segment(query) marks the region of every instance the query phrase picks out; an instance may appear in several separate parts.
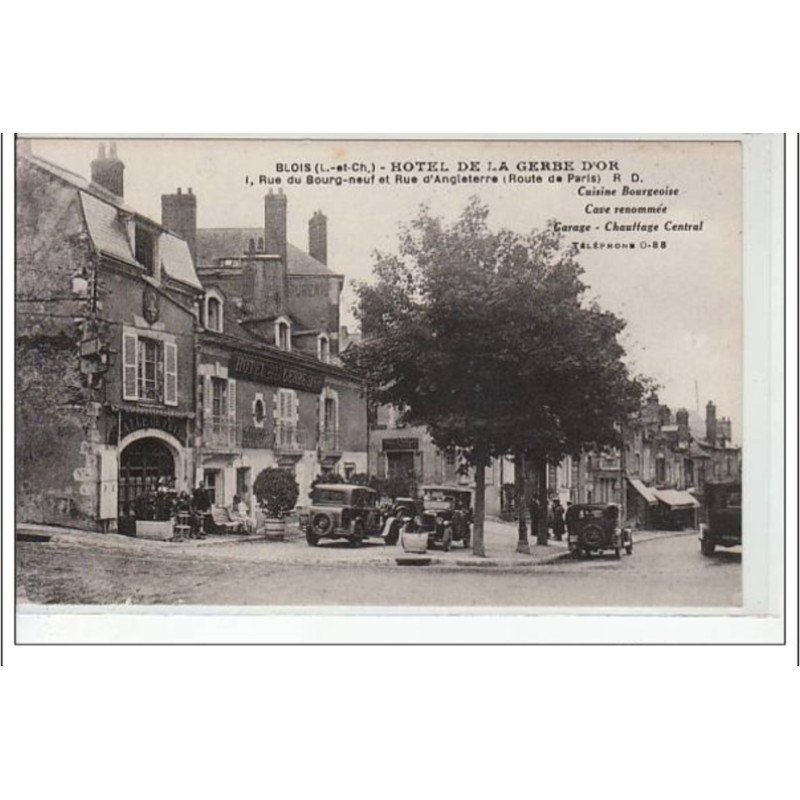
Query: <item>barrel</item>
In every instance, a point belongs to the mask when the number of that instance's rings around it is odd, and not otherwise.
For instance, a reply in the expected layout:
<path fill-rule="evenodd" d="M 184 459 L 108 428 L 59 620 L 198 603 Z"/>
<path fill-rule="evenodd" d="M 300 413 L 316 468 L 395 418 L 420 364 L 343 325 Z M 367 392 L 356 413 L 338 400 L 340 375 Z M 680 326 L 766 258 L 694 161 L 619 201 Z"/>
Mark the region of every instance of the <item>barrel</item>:
<path fill-rule="evenodd" d="M 266 518 L 264 525 L 264 532 L 267 539 L 278 541 L 282 541 L 285 537 L 285 523 L 283 519 Z"/>

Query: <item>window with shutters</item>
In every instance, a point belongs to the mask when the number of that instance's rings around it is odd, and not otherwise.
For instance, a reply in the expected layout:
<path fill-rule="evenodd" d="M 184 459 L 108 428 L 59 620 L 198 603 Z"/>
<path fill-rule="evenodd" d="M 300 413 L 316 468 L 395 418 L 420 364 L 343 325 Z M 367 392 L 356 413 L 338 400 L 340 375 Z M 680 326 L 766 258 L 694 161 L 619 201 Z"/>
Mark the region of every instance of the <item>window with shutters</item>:
<path fill-rule="evenodd" d="M 123 399 L 150 404 L 178 405 L 178 370 L 177 347 L 175 342 L 166 337 L 157 338 L 151 335 L 141 335 L 133 329 L 123 329 L 122 387 Z"/>

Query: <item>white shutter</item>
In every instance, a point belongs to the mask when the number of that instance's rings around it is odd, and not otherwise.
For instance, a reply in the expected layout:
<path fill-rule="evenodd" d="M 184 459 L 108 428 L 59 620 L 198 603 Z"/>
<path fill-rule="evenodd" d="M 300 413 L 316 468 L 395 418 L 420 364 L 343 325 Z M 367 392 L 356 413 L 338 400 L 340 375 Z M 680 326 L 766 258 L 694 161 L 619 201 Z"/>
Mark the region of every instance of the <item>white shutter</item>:
<path fill-rule="evenodd" d="M 232 379 L 228 379 L 227 392 L 228 417 L 231 423 L 235 425 L 236 419 L 236 380 Z"/>
<path fill-rule="evenodd" d="M 177 344 L 170 342 L 164 342 L 164 400 L 165 404 L 174 406 L 178 404 L 177 365 Z"/>
<path fill-rule="evenodd" d="M 138 400 L 138 334 L 123 332 L 123 399 L 128 400 Z"/>

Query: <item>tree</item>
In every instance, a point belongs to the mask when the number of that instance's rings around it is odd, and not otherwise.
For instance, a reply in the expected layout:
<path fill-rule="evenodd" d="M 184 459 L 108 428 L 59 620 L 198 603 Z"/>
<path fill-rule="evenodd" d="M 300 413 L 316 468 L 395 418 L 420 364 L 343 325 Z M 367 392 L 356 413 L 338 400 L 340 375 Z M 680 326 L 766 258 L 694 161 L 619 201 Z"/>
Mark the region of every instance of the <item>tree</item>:
<path fill-rule="evenodd" d="M 365 376 L 376 401 L 403 409 L 402 419 L 409 424 L 425 424 L 435 444 L 442 449 L 458 447 L 476 471 L 474 555 L 484 556 L 485 470 L 492 457 L 518 451 L 540 463 L 559 460 L 567 453 L 576 452 L 587 442 L 607 442 L 615 435 L 614 421 L 638 397 L 639 389 L 622 362 L 623 351 L 616 338 L 625 323 L 582 299 L 585 288 L 573 248 L 566 247 L 553 225 L 525 236 L 506 230 L 492 232 L 487 225 L 488 209 L 473 197 L 457 221 L 448 226 L 422 206 L 417 217 L 401 229 L 397 255 L 376 253 L 375 283 L 357 285 L 356 313 L 362 325 L 363 340 L 345 353 L 347 366 Z"/>
<path fill-rule="evenodd" d="M 295 477 L 286 470 L 278 468 L 268 468 L 261 471 L 256 478 L 253 487 L 253 491 L 260 505 L 265 508 L 268 516 L 277 519 L 283 519 L 295 506 L 299 493 L 299 488 Z"/>

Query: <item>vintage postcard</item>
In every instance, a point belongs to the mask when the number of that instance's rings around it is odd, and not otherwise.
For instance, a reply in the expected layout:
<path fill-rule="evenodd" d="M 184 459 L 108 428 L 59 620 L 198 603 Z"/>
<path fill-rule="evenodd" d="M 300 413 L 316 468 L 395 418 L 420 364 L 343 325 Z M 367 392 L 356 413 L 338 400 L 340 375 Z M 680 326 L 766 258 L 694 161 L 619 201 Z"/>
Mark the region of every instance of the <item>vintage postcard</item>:
<path fill-rule="evenodd" d="M 769 297 L 779 219 L 769 204 L 781 179 L 773 137 L 729 137 L 505 139 L 18 138 L 16 145 L 16 590 L 18 619 L 81 610 L 159 614 L 192 609 L 374 613 L 558 613 L 770 614 L 780 593 L 781 531 L 769 510 L 775 448 L 760 399 L 746 394 L 762 369 L 770 382 Z"/>

